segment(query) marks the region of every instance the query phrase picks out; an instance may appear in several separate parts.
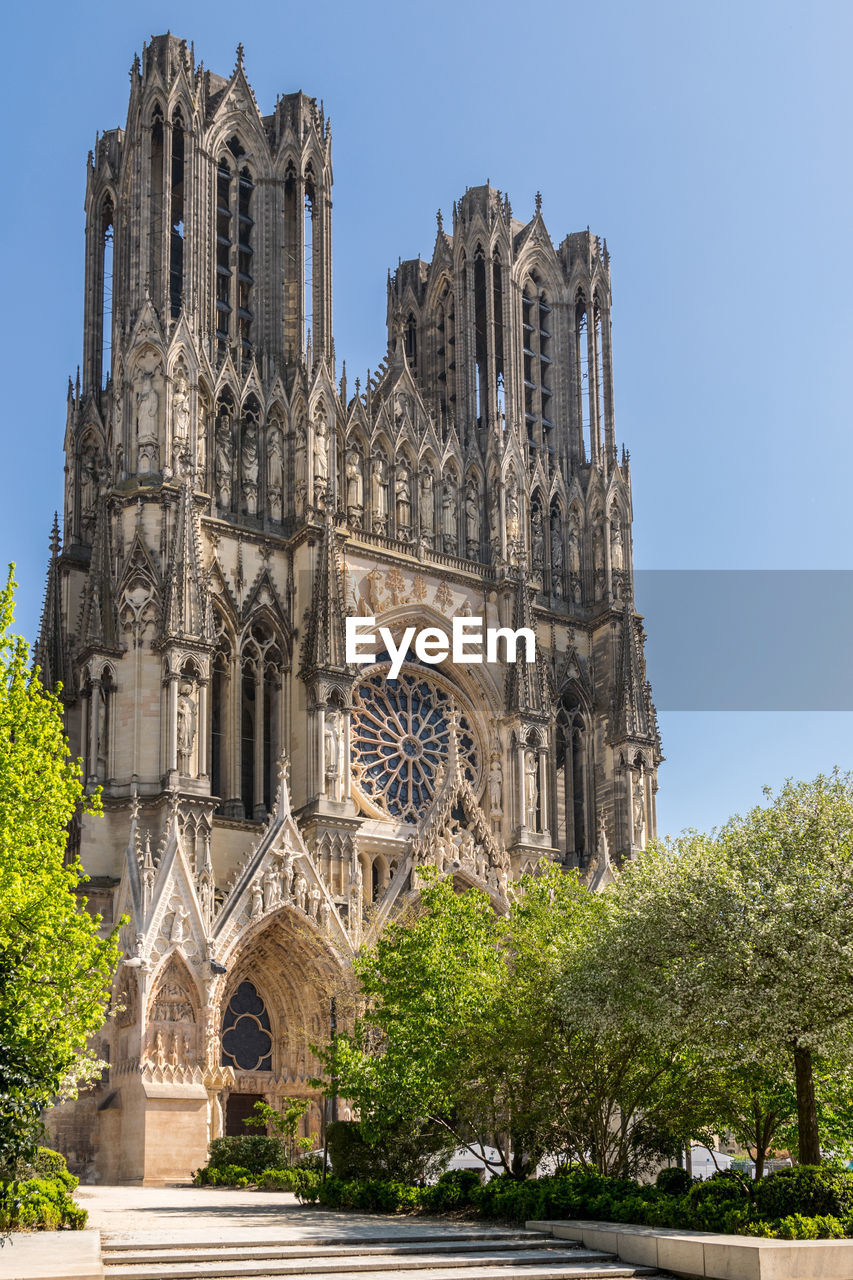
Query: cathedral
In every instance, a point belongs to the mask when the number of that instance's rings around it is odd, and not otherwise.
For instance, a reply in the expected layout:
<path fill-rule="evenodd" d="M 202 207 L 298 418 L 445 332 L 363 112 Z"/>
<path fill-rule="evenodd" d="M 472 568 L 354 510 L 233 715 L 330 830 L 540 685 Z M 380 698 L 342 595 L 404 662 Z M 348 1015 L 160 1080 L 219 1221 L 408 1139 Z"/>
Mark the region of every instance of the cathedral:
<path fill-rule="evenodd" d="M 59 682 L 72 754 L 82 760 L 86 789 L 102 791 L 104 815 L 75 821 L 68 840 L 89 875 L 83 894 L 109 930 L 124 919 L 112 1011 L 94 1048 L 109 1064 L 98 1086 L 47 1117 L 52 1139 L 84 1179 L 157 1184 L 186 1180 L 205 1159 L 209 1138 L 239 1132 L 256 1099 L 307 1098 L 305 1133 L 320 1140 L 322 1119 L 313 1047 L 328 1038 L 330 999 L 345 987 L 352 956 L 415 897 L 421 864 L 488 892 L 500 912 L 515 879 L 547 857 L 599 886 L 654 835 L 660 740 L 644 662 L 644 629 L 633 600 L 631 466 L 615 439 L 607 244 L 587 229 L 552 242 L 537 199 L 526 221 L 493 186 L 469 187 L 438 224 L 431 260 L 402 260 L 387 281 L 387 349 L 375 372 L 351 382 L 336 360 L 331 322 L 331 127 L 316 99 L 290 92 L 263 115 L 244 71 L 242 47 L 229 77 L 206 70 L 180 38 L 155 36 L 133 63 L 127 125 L 101 134 L 87 160 L 83 362 L 67 396 L 64 526 L 54 525 L 37 659 L 47 685 Z M 501 662 L 424 661 L 411 651 L 394 679 L 381 641 L 368 663 L 348 661 L 347 618 L 372 619 L 395 639 L 412 627 L 450 632 L 456 618 L 536 635 L 536 662 L 508 646 Z"/>

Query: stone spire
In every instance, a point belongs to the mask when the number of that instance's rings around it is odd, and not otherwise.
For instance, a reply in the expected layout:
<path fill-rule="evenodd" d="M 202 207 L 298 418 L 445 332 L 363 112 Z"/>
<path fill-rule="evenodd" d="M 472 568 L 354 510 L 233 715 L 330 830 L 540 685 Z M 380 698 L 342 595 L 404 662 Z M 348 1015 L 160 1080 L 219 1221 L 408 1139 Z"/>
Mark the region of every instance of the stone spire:
<path fill-rule="evenodd" d="M 614 707 L 613 740 L 618 741 L 631 738 L 647 740 L 650 735 L 650 720 L 640 654 L 636 623 L 627 602 L 623 614 L 622 641 Z"/>
<path fill-rule="evenodd" d="M 112 577 L 110 518 L 105 494 L 101 493 L 97 503 L 92 550 L 88 574 L 84 590 L 80 634 L 82 647 L 116 650 L 118 646 L 116 609 Z"/>
<path fill-rule="evenodd" d="M 540 716 L 546 712 L 546 700 L 544 684 L 544 668 L 537 657 L 536 663 L 527 663 L 525 643 L 518 643 L 515 662 L 508 664 L 506 684 L 506 700 L 507 710 L 518 714 Z M 517 574 L 517 584 L 513 623 L 513 629 L 526 628 L 536 633 L 530 598 L 530 592 L 523 572 Z"/>
<path fill-rule="evenodd" d="M 331 510 L 331 497 L 327 493 L 325 520 L 314 579 L 311 605 L 302 655 L 302 672 L 306 673 L 319 670 L 346 671 L 344 619 L 346 614 L 341 576 L 341 568 Z"/>
<path fill-rule="evenodd" d="M 205 575 L 202 567 L 201 540 L 199 517 L 194 505 L 190 479 L 186 477 L 182 485 L 171 555 L 167 570 L 162 635 L 162 639 L 189 639 L 212 645 L 214 636 L 212 609 Z"/>
<path fill-rule="evenodd" d="M 45 687 L 52 690 L 59 684 L 66 685 L 68 668 L 65 636 L 62 615 L 60 581 L 58 564 L 61 547 L 58 518 L 55 512 L 50 541 L 50 555 L 40 627 L 34 651 L 35 661 L 39 668 L 41 680 Z"/>

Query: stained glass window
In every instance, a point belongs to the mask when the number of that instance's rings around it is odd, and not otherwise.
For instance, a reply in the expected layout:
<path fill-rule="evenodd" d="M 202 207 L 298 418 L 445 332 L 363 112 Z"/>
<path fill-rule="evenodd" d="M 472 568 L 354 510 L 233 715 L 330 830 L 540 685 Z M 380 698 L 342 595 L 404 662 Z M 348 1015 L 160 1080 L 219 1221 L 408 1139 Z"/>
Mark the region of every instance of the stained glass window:
<path fill-rule="evenodd" d="M 272 1071 L 271 1047 L 272 1043 L 270 1020 L 264 1004 L 253 983 L 244 980 L 231 996 L 223 1022 L 222 1047 L 222 1064 L 246 1071 Z"/>
<path fill-rule="evenodd" d="M 380 664 L 356 686 L 352 722 L 352 757 L 354 782 L 367 800 L 390 817 L 414 823 L 421 818 L 435 794 L 437 771 L 447 763 L 450 736 L 449 719 L 454 702 L 449 691 L 421 671 L 404 669 L 396 680 L 386 680 L 387 664 Z M 475 786 L 479 767 L 476 741 L 468 718 L 459 710 L 457 740 L 466 776 Z"/>

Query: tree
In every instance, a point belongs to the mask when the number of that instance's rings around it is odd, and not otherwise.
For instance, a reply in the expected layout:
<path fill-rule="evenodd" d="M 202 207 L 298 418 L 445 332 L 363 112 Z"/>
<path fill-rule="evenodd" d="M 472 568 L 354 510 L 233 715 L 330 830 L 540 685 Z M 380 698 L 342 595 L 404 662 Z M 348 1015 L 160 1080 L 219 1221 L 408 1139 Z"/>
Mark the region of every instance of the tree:
<path fill-rule="evenodd" d="M 83 795 L 79 762 L 69 761 L 58 694 L 45 689 L 30 668 L 26 641 L 12 634 L 14 580 L 11 572 L 0 597 L 0 1164 L 6 1165 L 30 1151 L 40 1136 L 39 1113 L 65 1091 L 72 1091 L 92 1076 L 92 1055 L 87 1053 L 87 1040 L 103 1023 L 117 958 L 116 931 L 103 940 L 99 932 L 100 918 L 88 915 L 75 892 L 84 877 L 78 861 L 66 861 L 66 830 L 79 806 L 90 814 L 99 811 L 99 797 Z"/>
<path fill-rule="evenodd" d="M 299 1136 L 298 1132 L 300 1121 L 310 1105 L 307 1100 L 286 1097 L 280 1110 L 260 1100 L 254 1104 L 253 1114 L 244 1120 L 244 1124 L 251 1127 L 266 1129 L 270 1128 L 285 1148 L 288 1161 L 291 1166 L 295 1163 L 298 1153 L 310 1150 L 312 1146 L 312 1138 Z"/>
<path fill-rule="evenodd" d="M 837 772 L 809 783 L 786 782 L 776 797 L 742 817 L 735 817 L 715 836 L 690 833 L 669 844 L 652 847 L 625 870 L 616 889 L 611 944 L 618 998 L 613 1015 L 652 1027 L 661 1038 L 686 1033 L 696 1047 L 752 1069 L 764 1069 L 767 1063 L 784 1063 L 795 1087 L 799 1160 L 814 1165 L 821 1160 L 820 1116 L 815 1088 L 816 1061 L 833 1061 L 849 1073 L 853 1046 L 853 776 Z"/>
<path fill-rule="evenodd" d="M 506 917 L 496 914 L 488 895 L 474 888 L 458 893 L 451 881 L 424 875 L 419 910 L 388 928 L 374 947 L 355 962 L 367 1010 L 349 1035 L 341 1034 L 324 1056 L 326 1069 L 340 1079 L 340 1091 L 358 1106 L 365 1136 L 382 1137 L 406 1114 L 413 1125 L 442 1125 L 452 1145 L 496 1146 L 498 1167 L 525 1178 L 549 1152 L 613 1174 L 637 1170 L 651 1154 L 671 1149 L 682 1133 L 698 1126 L 696 1103 L 699 1093 L 692 1061 L 662 1048 L 638 1029 L 614 1027 L 598 1010 L 599 976 L 607 971 L 607 958 L 595 950 L 610 903 L 581 886 L 576 875 L 544 863 L 537 875 L 523 877 Z"/>

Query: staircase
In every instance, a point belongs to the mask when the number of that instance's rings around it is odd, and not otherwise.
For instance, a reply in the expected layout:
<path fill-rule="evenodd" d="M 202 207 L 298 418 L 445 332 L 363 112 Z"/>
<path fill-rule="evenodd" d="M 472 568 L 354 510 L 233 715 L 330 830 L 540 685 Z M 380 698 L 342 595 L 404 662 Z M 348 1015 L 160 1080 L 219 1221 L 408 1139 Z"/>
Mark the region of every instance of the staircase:
<path fill-rule="evenodd" d="M 660 1275 L 653 1268 L 632 1266 L 615 1261 L 611 1255 L 587 1249 L 568 1241 L 558 1241 L 536 1232 L 449 1227 L 431 1232 L 403 1227 L 394 1235 L 369 1232 L 369 1224 L 362 1222 L 356 1235 L 308 1239 L 287 1239 L 263 1232 L 250 1241 L 205 1243 L 202 1233 L 183 1233 L 179 1243 L 174 1236 L 158 1239 L 151 1233 L 103 1237 L 104 1280 L 236 1280 L 245 1276 L 260 1280 L 291 1276 L 295 1280 L 339 1280 L 343 1277 L 364 1277 L 373 1280 L 511 1280 L 512 1276 L 533 1280 L 602 1280 L 609 1278 Z"/>

